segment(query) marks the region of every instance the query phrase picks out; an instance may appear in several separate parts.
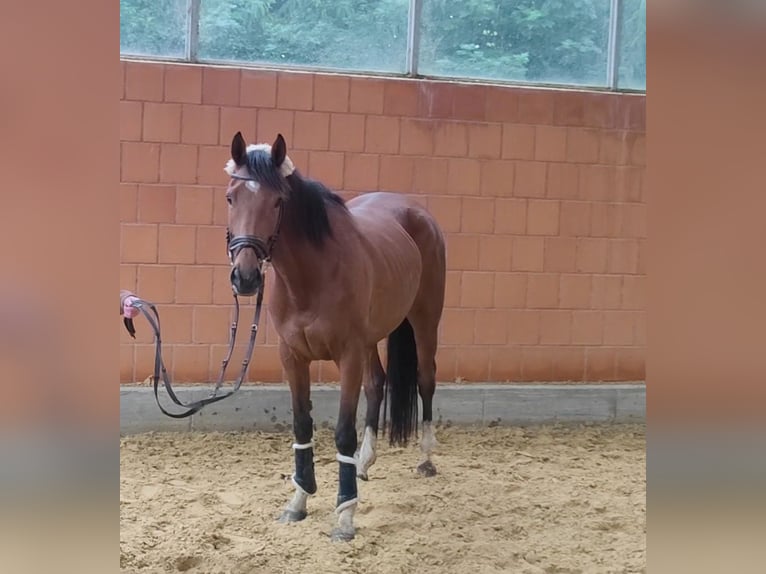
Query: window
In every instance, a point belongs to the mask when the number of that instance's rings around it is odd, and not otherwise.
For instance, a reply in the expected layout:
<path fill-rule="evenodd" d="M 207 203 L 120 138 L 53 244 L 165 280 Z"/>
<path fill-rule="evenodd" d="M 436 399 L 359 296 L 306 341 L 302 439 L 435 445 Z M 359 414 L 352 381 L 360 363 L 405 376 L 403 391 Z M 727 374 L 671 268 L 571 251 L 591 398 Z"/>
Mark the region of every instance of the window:
<path fill-rule="evenodd" d="M 172 57 L 179 58 L 185 56 L 187 21 L 187 0 L 120 0 L 120 46 L 121 54 L 143 56 Z"/>
<path fill-rule="evenodd" d="M 646 0 L 622 0 L 619 27 L 619 63 L 617 80 L 618 86 L 629 89 L 646 90 Z"/>

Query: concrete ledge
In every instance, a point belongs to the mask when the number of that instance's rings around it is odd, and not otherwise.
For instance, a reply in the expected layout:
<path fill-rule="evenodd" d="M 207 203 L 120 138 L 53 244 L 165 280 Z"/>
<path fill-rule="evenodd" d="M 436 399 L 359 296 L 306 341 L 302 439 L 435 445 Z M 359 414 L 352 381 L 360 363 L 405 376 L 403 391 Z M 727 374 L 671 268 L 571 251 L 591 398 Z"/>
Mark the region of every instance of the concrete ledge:
<path fill-rule="evenodd" d="M 434 419 L 437 425 L 523 425 L 574 422 L 644 422 L 646 386 L 639 382 L 615 384 L 438 384 L 434 400 Z M 163 415 L 157 407 L 151 387 L 122 386 L 120 396 L 120 430 L 122 434 L 153 431 L 187 431 L 191 430 L 220 431 L 246 430 L 289 431 L 293 428 L 290 391 L 286 384 L 244 386 L 234 396 L 207 407 L 190 418 L 177 420 Z M 312 385 L 312 416 L 317 427 L 335 427 L 339 402 L 339 387 L 335 385 Z M 179 386 L 174 388 L 180 400 L 186 402 L 208 396 L 212 386 Z M 358 413 L 359 425 L 363 423 L 366 401 L 362 392 Z M 162 389 L 160 396 L 163 406 L 170 411 L 173 404 Z"/>

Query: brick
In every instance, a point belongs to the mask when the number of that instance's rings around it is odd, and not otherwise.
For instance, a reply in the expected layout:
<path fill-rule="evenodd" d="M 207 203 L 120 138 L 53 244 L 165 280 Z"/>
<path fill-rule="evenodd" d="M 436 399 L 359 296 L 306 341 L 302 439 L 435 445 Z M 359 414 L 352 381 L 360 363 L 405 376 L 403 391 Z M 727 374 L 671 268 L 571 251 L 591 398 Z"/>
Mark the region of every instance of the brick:
<path fill-rule="evenodd" d="M 419 94 L 418 83 L 407 80 L 386 80 L 384 88 L 383 114 L 390 116 L 414 116 L 418 115 L 419 107 Z"/>
<path fill-rule="evenodd" d="M 481 345 L 505 345 L 507 338 L 507 317 L 506 313 L 493 309 L 491 310 L 478 310 L 476 313 L 476 325 L 474 339 L 475 343 Z"/>
<path fill-rule="evenodd" d="M 564 345 L 569 344 L 571 339 L 572 319 L 571 312 L 564 310 L 542 310 L 540 316 L 540 343 L 546 345 Z"/>
<path fill-rule="evenodd" d="M 202 103 L 220 106 L 239 106 L 240 84 L 240 70 L 237 68 L 220 68 L 209 66 L 204 66 L 203 71 Z"/>
<path fill-rule="evenodd" d="M 534 381 L 545 382 L 553 380 L 553 367 L 552 354 L 551 350 L 543 348 L 528 348 L 522 349 L 522 373 L 521 371 L 522 380 L 532 382 Z"/>
<path fill-rule="evenodd" d="M 174 348 L 173 365 L 173 377 L 176 382 L 195 383 L 208 382 L 210 374 L 210 346 L 205 344 L 192 344 L 190 345 L 176 345 Z"/>
<path fill-rule="evenodd" d="M 217 305 L 230 305 L 233 301 L 233 296 L 230 278 L 231 268 L 229 267 L 224 245 L 222 242 L 221 249 L 222 257 L 227 260 L 227 264 L 223 265 L 214 265 L 212 268 L 213 279 L 212 277 L 212 304 Z M 269 290 L 270 285 L 267 284 L 266 290 Z"/>
<path fill-rule="evenodd" d="M 608 201 L 616 197 L 616 171 L 614 167 L 595 165 L 579 165 L 579 197 L 584 200 L 597 201 Z"/>
<path fill-rule="evenodd" d="M 382 114 L 384 107 L 384 81 L 376 79 L 362 78 L 351 78 L 350 84 L 349 107 L 349 111 L 354 113 L 377 114 Z"/>
<path fill-rule="evenodd" d="M 218 144 L 220 128 L 220 108 L 216 106 L 202 105 L 192 105 L 188 104 L 183 106 L 182 117 L 181 142 L 189 144 L 204 144 L 211 145 Z"/>
<path fill-rule="evenodd" d="M 468 155 L 468 135 L 467 124 L 461 122 L 449 121 L 437 123 L 434 134 L 434 153 L 439 156 L 462 157 Z"/>
<path fill-rule="evenodd" d="M 138 142 L 123 142 L 121 145 L 121 181 L 125 182 L 148 183 L 157 182 L 159 177 L 159 168 L 160 148 L 159 144 Z"/>
<path fill-rule="evenodd" d="M 292 72 L 279 72 L 277 79 L 277 108 L 297 110 L 311 110 L 313 107 L 313 90 L 314 78 L 312 74 Z"/>
<path fill-rule="evenodd" d="M 501 156 L 502 144 L 502 127 L 498 124 L 480 124 L 468 124 L 468 156 L 475 157 L 481 159 L 499 159 Z"/>
<path fill-rule="evenodd" d="M 599 156 L 599 163 L 603 164 L 624 165 L 628 163 L 628 152 L 627 139 L 628 131 L 603 131 L 600 133 Z"/>
<path fill-rule="evenodd" d="M 638 272 L 638 267 L 639 245 L 637 241 L 631 240 L 618 240 L 609 240 L 609 247 L 608 264 L 607 269 L 609 273 L 634 274 Z"/>
<path fill-rule="evenodd" d="M 536 127 L 534 158 L 539 161 L 559 162 L 567 160 L 567 131 L 565 128 L 541 125 Z"/>
<path fill-rule="evenodd" d="M 559 304 L 561 308 L 576 309 L 586 309 L 590 308 L 592 292 L 592 277 L 589 275 L 574 274 L 570 275 L 561 275 L 560 288 Z"/>
<path fill-rule="evenodd" d="M 225 230 L 218 226 L 201 226 L 197 228 L 197 237 L 195 261 L 198 264 L 217 265 L 228 263 L 228 259 L 225 252 Z"/>
<path fill-rule="evenodd" d="M 526 200 L 512 199 L 497 199 L 495 203 L 494 233 L 521 235 L 526 233 L 526 221 L 527 213 Z"/>
<path fill-rule="evenodd" d="M 495 202 L 491 199 L 477 198 L 463 197 L 462 211 L 461 231 L 468 233 L 491 233 L 494 225 L 494 212 Z"/>
<path fill-rule="evenodd" d="M 489 367 L 490 373 L 490 380 L 497 382 L 511 382 L 521 380 L 521 350 L 517 348 L 500 347 L 489 349 L 490 355 L 490 363 Z"/>
<path fill-rule="evenodd" d="M 576 270 L 576 239 L 569 237 L 550 237 L 545 239 L 544 256 L 544 270 L 550 272 L 571 272 Z"/>
<path fill-rule="evenodd" d="M 202 104 L 202 67 L 186 65 L 167 65 L 165 69 L 164 84 L 164 101 L 169 102 L 196 104 Z"/>
<path fill-rule="evenodd" d="M 448 83 L 451 87 L 453 94 L 453 111 L 450 117 L 464 120 L 485 121 L 487 87 L 479 84 L 471 84 L 465 85 Z"/>
<path fill-rule="evenodd" d="M 265 346 L 256 347 L 253 354 L 252 364 L 257 365 L 257 377 L 255 380 L 267 383 L 284 382 L 283 370 L 280 358 L 278 346 L 273 345 Z M 256 371 L 254 369 L 253 376 Z"/>
<path fill-rule="evenodd" d="M 647 326 L 647 312 L 636 312 L 635 315 L 635 344 L 641 346 L 646 346 Z"/>
<path fill-rule="evenodd" d="M 621 309 L 622 287 L 623 278 L 620 276 L 593 276 L 592 281 L 593 288 L 591 299 L 591 307 L 595 309 Z"/>
<path fill-rule="evenodd" d="M 643 310 L 647 308 L 646 291 L 646 277 L 642 276 L 626 276 L 623 278 L 622 291 L 622 308 L 634 310 Z"/>
<path fill-rule="evenodd" d="M 527 216 L 527 233 L 531 235 L 547 235 L 554 236 L 558 235 L 559 229 L 559 202 L 550 200 L 529 200 L 527 205 L 528 209 Z"/>
<path fill-rule="evenodd" d="M 195 183 L 197 179 L 196 169 L 198 157 L 197 151 L 197 146 L 182 144 L 162 144 L 159 160 L 159 179 L 161 182 L 182 184 L 187 183 Z M 221 171 L 223 168 L 223 164 L 221 164 Z"/>
<path fill-rule="evenodd" d="M 228 205 L 225 199 L 225 195 L 226 189 L 223 187 L 216 187 L 213 191 L 213 225 L 220 226 L 226 226 L 228 223 L 229 210 Z"/>
<path fill-rule="evenodd" d="M 555 92 L 554 101 L 554 123 L 558 125 L 567 126 L 585 126 L 585 109 L 587 105 L 587 99 L 591 95 L 580 92 L 568 91 Z"/>
<path fill-rule="evenodd" d="M 331 361 L 321 361 L 319 367 L 319 373 L 318 377 L 320 382 L 338 384 L 340 379 L 339 369 L 335 363 Z"/>
<path fill-rule="evenodd" d="M 208 185 L 224 185 L 228 181 L 228 177 L 224 171 L 225 164 L 231 156 L 230 151 L 230 146 L 200 146 L 198 150 L 197 170 L 196 179 L 199 184 Z"/>
<path fill-rule="evenodd" d="M 452 234 L 446 234 L 448 270 L 474 270 L 478 269 L 479 255 L 479 237 L 474 235 Z"/>
<path fill-rule="evenodd" d="M 512 269 L 515 271 L 525 271 L 540 272 L 543 270 L 544 250 L 544 242 L 543 238 L 529 237 L 516 237 L 513 242 L 512 261 Z"/>
<path fill-rule="evenodd" d="M 530 274 L 528 277 L 526 307 L 536 309 L 554 309 L 559 307 L 559 276 L 556 274 Z"/>
<path fill-rule="evenodd" d="M 418 116 L 422 118 L 455 118 L 454 105 L 456 86 L 449 82 L 439 82 L 430 81 L 418 83 L 419 93 L 418 105 L 419 107 Z"/>
<path fill-rule="evenodd" d="M 558 199 L 578 199 L 578 194 L 579 172 L 577 166 L 573 164 L 559 163 L 550 163 L 547 168 L 546 197 Z"/>
<path fill-rule="evenodd" d="M 462 273 L 458 271 L 447 271 L 446 277 L 444 308 L 458 307 L 460 298 L 460 288 Z"/>
<path fill-rule="evenodd" d="M 434 216 L 444 233 L 460 232 L 462 211 L 461 206 L 461 199 L 456 197 L 432 196 L 428 197 L 427 204 L 428 211 Z"/>
<path fill-rule="evenodd" d="M 617 168 L 615 171 L 615 187 L 614 192 L 616 200 L 631 202 L 639 202 L 643 200 L 644 196 L 644 170 L 640 168 L 628 167 L 623 168 Z"/>
<path fill-rule="evenodd" d="M 120 383 L 123 384 L 135 382 L 134 377 L 135 347 L 130 344 L 120 344 Z"/>
<path fill-rule="evenodd" d="M 185 186 L 179 186 L 176 190 L 176 207 L 175 222 L 182 224 L 208 224 L 212 223 L 213 206 L 213 190 L 209 187 Z"/>
<path fill-rule="evenodd" d="M 239 101 L 241 106 L 260 108 L 272 108 L 276 107 L 277 82 L 277 72 L 256 70 L 242 70 L 240 80 L 240 90 Z"/>
<path fill-rule="evenodd" d="M 120 106 L 119 110 L 120 118 L 120 141 L 141 141 L 142 137 L 142 114 L 143 106 L 142 102 L 130 101 L 120 101 Z"/>
<path fill-rule="evenodd" d="M 478 160 L 467 158 L 452 158 L 448 160 L 448 167 L 446 183 L 446 191 L 451 194 L 460 195 L 476 195 L 479 191 L 482 174 L 482 165 Z"/>
<path fill-rule="evenodd" d="M 237 131 L 241 132 L 246 141 L 253 142 L 256 135 L 257 115 L 258 110 L 238 107 L 222 107 L 220 110 L 220 123 L 218 141 L 219 145 L 229 145 Z"/>
<path fill-rule="evenodd" d="M 487 381 L 489 374 L 489 348 L 475 347 L 461 347 L 457 348 L 456 368 L 457 375 L 461 380 L 479 382 Z"/>
<path fill-rule="evenodd" d="M 340 152 L 312 151 L 309 155 L 309 173 L 311 178 L 320 181 L 332 189 L 341 189 L 343 186 L 344 162 L 344 154 Z"/>
<path fill-rule="evenodd" d="M 600 133 L 596 130 L 576 128 L 570 128 L 567 130 L 566 147 L 566 158 L 568 162 L 583 163 L 597 163 L 599 158 L 599 151 Z"/>
<path fill-rule="evenodd" d="M 119 280 L 120 288 L 136 292 L 137 288 L 137 270 L 138 266 L 133 264 L 125 264 L 121 263 L 119 267 Z"/>
<path fill-rule="evenodd" d="M 142 223 L 173 223 L 175 218 L 175 187 L 166 185 L 140 185 L 138 189 L 138 220 Z"/>
<path fill-rule="evenodd" d="M 579 238 L 577 246 L 577 271 L 581 272 L 596 273 L 604 273 L 606 270 L 609 244 L 608 240 L 599 238 Z"/>
<path fill-rule="evenodd" d="M 512 309 L 508 311 L 508 344 L 523 344 L 535 345 L 539 343 L 540 333 L 540 312 L 536 310 L 516 309 Z"/>
<path fill-rule="evenodd" d="M 406 155 L 422 155 L 429 156 L 433 154 L 434 148 L 434 123 L 428 120 L 412 119 L 402 119 L 400 126 L 400 153 Z"/>
<path fill-rule="evenodd" d="M 494 308 L 525 308 L 528 278 L 527 274 L 517 273 L 496 273 L 495 279 Z"/>
<path fill-rule="evenodd" d="M 288 145 L 288 153 L 290 153 L 290 144 L 293 138 L 294 112 L 285 110 L 259 109 L 257 117 L 257 142 L 272 144 L 280 132 L 286 140 Z"/>
<path fill-rule="evenodd" d="M 510 161 L 498 160 L 489 160 L 481 162 L 481 194 L 486 196 L 509 197 L 513 195 L 515 168 L 514 163 Z"/>
<path fill-rule="evenodd" d="M 175 288 L 175 267 L 171 265 L 143 265 L 138 268 L 138 293 L 143 297 L 157 304 L 168 304 L 174 302 Z"/>
<path fill-rule="evenodd" d="M 572 344 L 581 345 L 601 345 L 603 338 L 603 314 L 601 311 L 581 310 L 576 310 L 572 312 L 572 335 L 571 340 Z"/>
<path fill-rule="evenodd" d="M 443 194 L 448 187 L 449 160 L 440 158 L 418 158 L 414 172 L 413 189 L 414 193 L 433 194 Z"/>
<path fill-rule="evenodd" d="M 195 306 L 193 310 L 193 335 L 192 339 L 195 343 L 224 344 L 228 343 L 228 338 L 231 319 L 231 311 L 228 307 L 210 306 Z"/>
<path fill-rule="evenodd" d="M 206 305 L 212 303 L 213 279 L 213 267 L 204 266 L 188 266 L 184 265 L 177 268 L 175 286 L 175 299 L 177 303 L 186 304 L 202 304 Z"/>
<path fill-rule="evenodd" d="M 377 190 L 378 186 L 379 156 L 370 154 L 345 154 L 344 189 L 352 191 L 368 191 Z"/>
<path fill-rule="evenodd" d="M 364 150 L 365 144 L 365 116 L 354 114 L 332 114 L 330 121 L 330 149 L 336 151 L 360 152 Z"/>
<path fill-rule="evenodd" d="M 629 139 L 630 144 L 629 151 L 629 163 L 634 166 L 643 167 L 646 165 L 646 138 L 645 134 L 636 134 Z"/>
<path fill-rule="evenodd" d="M 644 204 L 621 204 L 622 216 L 622 223 L 621 236 L 629 238 L 643 238 L 647 237 L 647 223 L 646 219 L 647 213 L 647 206 Z"/>
<path fill-rule="evenodd" d="M 579 202 L 562 201 L 560 204 L 560 209 L 559 222 L 560 220 L 559 232 L 561 236 L 572 237 L 585 237 L 589 235 L 590 231 L 591 203 Z"/>
<path fill-rule="evenodd" d="M 412 190 L 416 159 L 411 157 L 384 155 L 380 157 L 380 162 L 379 186 L 381 190 L 396 191 L 406 193 Z"/>
<path fill-rule="evenodd" d="M 155 142 L 169 142 L 176 143 L 180 141 L 181 125 L 181 104 L 167 104 L 147 102 L 144 104 L 143 117 L 143 140 Z"/>
<path fill-rule="evenodd" d="M 339 75 L 316 75 L 314 78 L 314 110 L 329 112 L 347 112 L 349 107 L 350 77 Z"/>
<path fill-rule="evenodd" d="M 504 124 L 502 135 L 502 157 L 505 159 L 514 159 L 533 160 L 535 157 L 536 142 L 535 144 L 536 132 L 535 126 L 526 125 Z"/>
<path fill-rule="evenodd" d="M 145 344 L 133 344 L 135 359 L 134 372 L 135 382 L 143 381 L 153 373 L 155 357 L 155 348 L 154 344 L 148 342 Z M 163 346 L 163 359 L 167 367 L 172 368 L 173 348 L 172 345 Z"/>
<path fill-rule="evenodd" d="M 546 177 L 547 165 L 542 162 L 536 162 L 518 161 L 515 166 L 514 196 L 519 197 L 545 197 L 546 191 Z"/>
<path fill-rule="evenodd" d="M 579 382 L 583 381 L 585 368 L 585 351 L 583 348 L 571 347 L 561 347 L 555 349 L 552 362 L 553 371 L 552 376 L 553 380 L 560 381 L 568 381 Z"/>
<path fill-rule="evenodd" d="M 137 221 L 138 205 L 138 186 L 134 184 L 128 184 L 120 183 L 120 222 L 130 222 L 132 223 Z"/>
<path fill-rule="evenodd" d="M 615 349 L 616 359 L 616 379 L 626 381 L 640 381 L 644 380 L 646 376 L 645 365 L 645 349 Z"/>
<path fill-rule="evenodd" d="M 146 63 L 127 62 L 126 66 L 125 87 L 125 95 L 126 99 L 131 100 L 152 101 L 161 102 L 163 99 L 164 85 L 164 66 L 160 64 Z"/>
<path fill-rule="evenodd" d="M 379 116 L 367 116 L 366 120 L 365 137 L 365 144 L 364 148 L 367 153 L 385 153 L 396 154 L 399 150 L 400 131 L 399 118 L 394 118 Z"/>
<path fill-rule="evenodd" d="M 494 293 L 494 273 L 467 271 L 463 273 L 461 285 L 461 307 L 468 308 L 491 308 L 493 305 Z"/>
<path fill-rule="evenodd" d="M 440 326 L 441 331 L 439 339 L 442 345 L 470 345 L 473 343 L 475 324 L 475 311 L 466 309 L 448 309 L 444 310 Z"/>
<path fill-rule="evenodd" d="M 486 88 L 485 105 L 485 120 L 493 122 L 515 122 L 518 117 L 518 96 L 516 91 L 512 88 L 498 87 L 490 87 Z"/>
<path fill-rule="evenodd" d="M 195 243 L 196 230 L 194 226 L 178 225 L 160 225 L 158 242 L 159 246 L 159 257 L 158 259 L 160 263 L 176 263 L 187 264 L 194 263 Z"/>
<path fill-rule="evenodd" d="M 520 90 L 518 94 L 518 114 L 517 119 L 518 123 L 535 125 L 542 124 L 548 125 L 553 124 L 554 108 L 553 93 L 540 90 Z"/>
<path fill-rule="evenodd" d="M 294 126 L 293 147 L 310 150 L 327 150 L 329 146 L 330 114 L 319 112 L 296 112 L 295 117 Z"/>
<path fill-rule="evenodd" d="M 146 224 L 121 224 L 121 257 L 120 261 L 123 263 L 153 263 L 157 261 L 157 226 Z"/>
<path fill-rule="evenodd" d="M 511 271 L 512 238 L 507 236 L 484 235 L 480 237 L 479 258 L 479 269 L 486 271 Z"/>
<path fill-rule="evenodd" d="M 584 125 L 600 128 L 611 128 L 615 126 L 619 111 L 618 106 L 621 94 L 588 94 L 587 100 L 584 111 Z"/>
<path fill-rule="evenodd" d="M 634 327 L 635 325 L 633 313 L 624 311 L 606 311 L 604 314 L 604 345 L 614 345 L 629 346 L 634 343 Z"/>
<path fill-rule="evenodd" d="M 618 120 L 614 127 L 625 129 L 640 131 L 645 131 L 646 126 L 645 122 L 646 114 L 646 95 L 632 95 L 624 94 L 619 99 L 617 116 Z"/>

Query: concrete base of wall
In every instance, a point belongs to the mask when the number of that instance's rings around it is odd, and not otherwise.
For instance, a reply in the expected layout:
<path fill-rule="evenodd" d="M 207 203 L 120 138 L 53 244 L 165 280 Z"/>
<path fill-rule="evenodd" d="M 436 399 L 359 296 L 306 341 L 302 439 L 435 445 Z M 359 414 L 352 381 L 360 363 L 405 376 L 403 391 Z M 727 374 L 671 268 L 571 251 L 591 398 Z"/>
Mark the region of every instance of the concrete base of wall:
<path fill-rule="evenodd" d="M 479 425 L 483 426 L 597 422 L 644 422 L 646 391 L 643 383 L 602 384 L 438 384 L 434 400 L 434 419 L 437 425 Z M 289 431 L 293 428 L 290 391 L 286 384 L 243 386 L 237 394 L 216 404 L 210 405 L 190 418 L 177 420 L 163 415 L 156 405 L 152 389 L 148 387 L 122 386 L 120 396 L 120 432 L 124 434 L 153 431 L 227 431 L 244 430 Z M 340 399 L 338 385 L 312 385 L 312 416 L 318 428 L 335 427 Z M 182 402 L 189 402 L 210 395 L 212 386 L 179 386 L 174 389 Z M 366 403 L 363 392 L 358 410 L 359 426 L 363 424 Z M 171 412 L 174 405 L 162 389 L 160 396 L 164 407 Z"/>

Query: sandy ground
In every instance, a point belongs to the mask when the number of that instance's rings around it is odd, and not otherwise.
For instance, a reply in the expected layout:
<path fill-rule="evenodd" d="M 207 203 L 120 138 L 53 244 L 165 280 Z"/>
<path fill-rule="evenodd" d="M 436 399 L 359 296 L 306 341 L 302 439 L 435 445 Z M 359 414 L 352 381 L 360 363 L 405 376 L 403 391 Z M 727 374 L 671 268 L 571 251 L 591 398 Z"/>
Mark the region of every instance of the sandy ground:
<path fill-rule="evenodd" d="M 357 538 L 349 544 L 329 542 L 337 484 L 337 468 L 332 433 L 324 430 L 315 435 L 318 494 L 309 500 L 309 517 L 299 524 L 281 525 L 274 521 L 293 491 L 289 479 L 292 469 L 291 436 L 247 433 L 144 434 L 121 439 L 121 568 L 123 572 L 187 572 L 196 574 L 305 573 L 404 573 L 425 571 L 456 574 L 513 573 L 645 573 L 645 458 L 643 425 L 532 428 L 438 429 L 439 449 L 434 461 L 440 474 L 433 478 L 421 478 L 414 470 L 420 456 L 417 447 L 391 448 L 381 439 L 376 463 L 370 470 L 370 481 L 359 483 L 361 502 L 356 516 Z"/>

